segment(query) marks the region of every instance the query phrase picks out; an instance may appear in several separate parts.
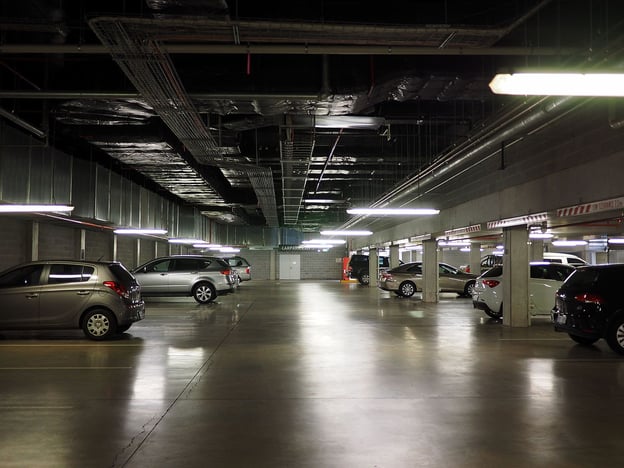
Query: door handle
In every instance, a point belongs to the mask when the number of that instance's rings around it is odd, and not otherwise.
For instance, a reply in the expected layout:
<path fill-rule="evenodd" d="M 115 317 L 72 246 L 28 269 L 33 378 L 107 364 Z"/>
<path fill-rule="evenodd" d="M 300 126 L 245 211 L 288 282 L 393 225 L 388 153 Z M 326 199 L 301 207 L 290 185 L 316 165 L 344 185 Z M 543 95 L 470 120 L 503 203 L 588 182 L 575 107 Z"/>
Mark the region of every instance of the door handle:
<path fill-rule="evenodd" d="M 89 295 L 90 293 L 90 291 L 78 291 L 77 294 L 78 295 L 84 296 L 85 295 Z"/>
<path fill-rule="evenodd" d="M 35 293 L 34 294 L 30 294 L 26 295 L 26 298 L 29 299 L 33 299 L 38 298 L 39 294 Z"/>
<path fill-rule="evenodd" d="M 166 273 L 160 273 L 160 276 L 165 276 L 168 274 Z"/>

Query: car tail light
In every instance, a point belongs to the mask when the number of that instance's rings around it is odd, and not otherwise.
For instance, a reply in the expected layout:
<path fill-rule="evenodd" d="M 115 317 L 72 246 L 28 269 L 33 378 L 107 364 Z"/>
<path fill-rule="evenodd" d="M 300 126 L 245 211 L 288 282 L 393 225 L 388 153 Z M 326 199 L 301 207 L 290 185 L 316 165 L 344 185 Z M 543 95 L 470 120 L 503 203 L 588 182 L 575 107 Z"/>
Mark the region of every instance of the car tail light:
<path fill-rule="evenodd" d="M 382 272 L 381 274 L 381 278 L 385 280 L 391 280 L 393 275 L 387 272 Z"/>
<path fill-rule="evenodd" d="M 485 279 L 481 281 L 484 285 L 489 287 L 492 288 L 496 287 L 499 283 L 500 285 L 500 281 L 496 280 L 489 279 Z"/>
<path fill-rule="evenodd" d="M 579 302 L 586 303 L 590 303 L 597 304 L 599 305 L 604 303 L 604 300 L 600 295 L 588 293 L 582 293 L 584 294 L 579 294 L 574 296 L 574 299 Z"/>
<path fill-rule="evenodd" d="M 245 271 L 246 274 L 250 274 L 250 269 L 248 266 Z"/>
<path fill-rule="evenodd" d="M 129 297 L 129 293 L 126 288 L 122 285 L 114 281 L 104 281 L 103 284 L 114 291 L 121 297 L 128 299 Z"/>
<path fill-rule="evenodd" d="M 232 274 L 232 271 L 229 269 L 225 269 L 227 270 L 221 270 L 220 273 L 224 275 L 228 276 Z"/>
<path fill-rule="evenodd" d="M 470 266 L 467 266 L 464 271 L 467 273 L 470 273 Z"/>

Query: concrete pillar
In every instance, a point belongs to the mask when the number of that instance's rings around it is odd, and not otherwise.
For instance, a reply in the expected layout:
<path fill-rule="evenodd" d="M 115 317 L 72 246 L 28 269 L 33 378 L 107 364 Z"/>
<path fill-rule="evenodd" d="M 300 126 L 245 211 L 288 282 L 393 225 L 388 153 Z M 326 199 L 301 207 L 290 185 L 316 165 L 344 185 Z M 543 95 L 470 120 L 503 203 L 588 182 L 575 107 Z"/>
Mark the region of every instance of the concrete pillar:
<path fill-rule="evenodd" d="M 530 250 L 529 248 L 530 253 L 529 260 L 532 261 L 543 261 L 544 257 L 543 258 L 544 248 L 544 241 L 539 239 L 531 239 L 530 242 Z"/>
<path fill-rule="evenodd" d="M 470 245 L 469 261 L 470 271 L 472 274 L 481 275 L 481 268 L 480 264 L 481 260 L 481 245 L 479 242 L 475 242 Z"/>
<path fill-rule="evenodd" d="M 394 268 L 399 266 L 399 258 L 400 260 L 399 253 L 399 246 L 397 245 L 393 245 L 390 247 L 390 251 L 389 262 L 390 268 Z"/>
<path fill-rule="evenodd" d="M 36 221 L 32 221 L 31 232 L 30 260 L 33 261 L 39 260 L 39 223 Z"/>
<path fill-rule="evenodd" d="M 371 248 L 369 251 L 369 285 L 377 286 L 378 277 L 379 277 L 378 269 L 379 267 L 378 252 L 376 248 Z"/>
<path fill-rule="evenodd" d="M 505 248 L 503 256 L 504 273 L 503 278 L 503 324 L 512 327 L 530 327 L 528 283 L 529 279 L 529 261 L 528 232 L 525 226 L 515 226 L 503 229 L 504 242 Z"/>
<path fill-rule="evenodd" d="M 273 249 L 270 253 L 269 277 L 272 281 L 277 279 L 277 251 Z"/>
<path fill-rule="evenodd" d="M 85 260 L 86 256 L 86 230 L 81 228 L 80 233 L 79 258 L 81 260 Z"/>
<path fill-rule="evenodd" d="M 438 263 L 437 240 L 425 240 L 423 244 L 423 291 L 422 296 L 423 302 L 438 302 L 439 298 L 439 284 Z"/>

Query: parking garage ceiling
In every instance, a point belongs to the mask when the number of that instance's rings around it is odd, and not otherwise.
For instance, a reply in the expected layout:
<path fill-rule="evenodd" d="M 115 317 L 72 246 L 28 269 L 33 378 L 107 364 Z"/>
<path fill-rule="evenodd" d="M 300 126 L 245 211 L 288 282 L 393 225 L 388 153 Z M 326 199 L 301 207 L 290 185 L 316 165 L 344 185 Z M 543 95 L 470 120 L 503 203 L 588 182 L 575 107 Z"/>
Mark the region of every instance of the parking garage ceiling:
<path fill-rule="evenodd" d="M 593 51 L 604 50 L 618 38 L 612 32 L 622 28 L 622 2 L 602 0 L 572 0 L 388 1 L 375 5 L 358 1 L 313 1 L 197 0 L 93 1 L 29 0 L 2 3 L 0 14 L 0 109 L 4 118 L 50 144 L 79 157 L 98 161 L 163 194 L 198 208 L 207 217 L 225 223 L 294 228 L 310 231 L 350 224 L 347 207 L 367 207 L 407 193 L 406 180 L 426 184 L 425 177 L 456 149 L 493 124 L 491 118 L 507 108 L 510 122 L 518 99 L 496 96 L 487 87 L 494 73 L 536 66 L 552 68 L 586 63 Z M 447 189 L 432 192 L 425 200 L 443 208 L 457 202 L 457 193 Z"/>

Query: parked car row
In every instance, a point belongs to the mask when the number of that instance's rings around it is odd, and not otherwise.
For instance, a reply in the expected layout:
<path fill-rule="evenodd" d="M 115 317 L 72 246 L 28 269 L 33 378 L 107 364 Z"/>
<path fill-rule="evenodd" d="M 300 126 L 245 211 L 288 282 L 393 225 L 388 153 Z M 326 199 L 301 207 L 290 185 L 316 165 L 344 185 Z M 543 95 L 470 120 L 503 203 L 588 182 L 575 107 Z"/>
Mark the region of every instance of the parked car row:
<path fill-rule="evenodd" d="M 382 290 L 391 291 L 400 296 L 407 297 L 411 297 L 416 291 L 423 291 L 422 262 L 411 262 L 399 266 L 381 273 L 381 278 L 379 282 L 379 286 Z M 454 292 L 462 296 L 471 297 L 477 276 L 469 273 L 462 272 L 457 268 L 445 263 L 438 263 L 439 285 L 439 292 Z"/>
<path fill-rule="evenodd" d="M 138 267 L 130 272 L 119 262 L 61 260 L 47 260 L 30 262 L 12 267 L 0 273 L 0 330 L 81 329 L 89 339 L 102 340 L 128 330 L 134 322 L 142 320 L 145 316 L 145 304 L 142 297 L 153 296 L 191 296 L 200 304 L 210 303 L 219 295 L 234 291 L 241 281 L 251 280 L 251 265 L 241 256 L 221 258 L 197 255 L 181 255 L 157 258 Z"/>
<path fill-rule="evenodd" d="M 567 333 L 572 340 L 582 345 L 591 345 L 601 339 L 605 339 L 609 347 L 616 353 L 624 355 L 624 297 L 620 290 L 624 282 L 624 264 L 590 265 L 580 258 L 566 254 L 555 254 L 541 262 L 531 262 L 529 268 L 529 312 L 532 316 L 541 315 L 549 316 L 556 332 Z M 456 292 L 460 295 L 471 295 L 474 307 L 485 311 L 490 317 L 499 318 L 503 316 L 503 282 L 504 268 L 502 264 L 496 264 L 479 276 L 471 275 L 449 265 L 439 263 L 439 280 L 440 292 Z M 383 272 L 378 285 L 382 290 L 391 291 L 400 296 L 409 297 L 422 289 L 422 262 L 411 262 Z"/>

